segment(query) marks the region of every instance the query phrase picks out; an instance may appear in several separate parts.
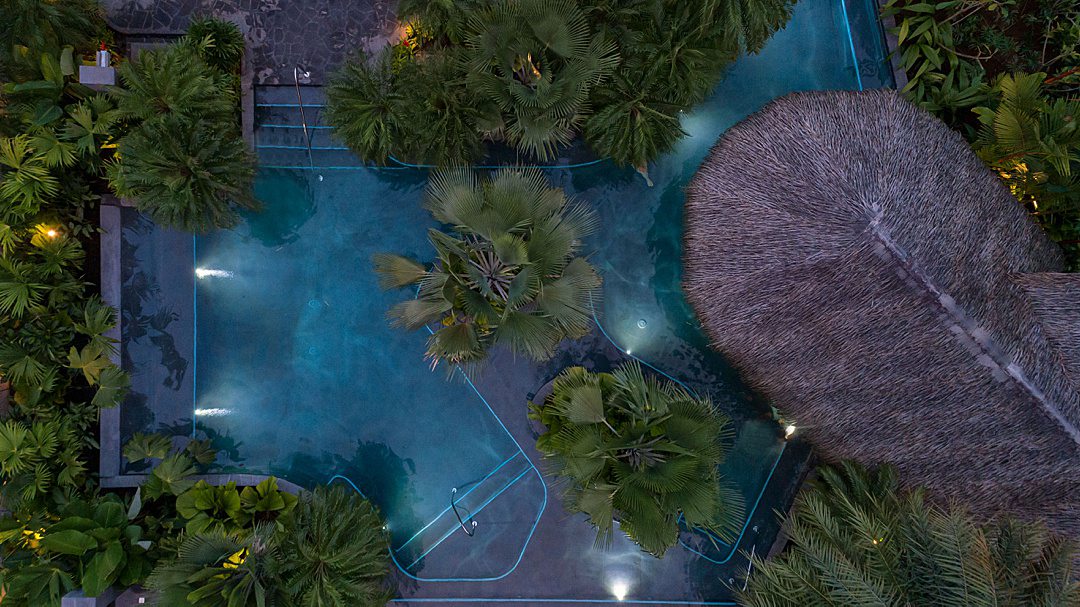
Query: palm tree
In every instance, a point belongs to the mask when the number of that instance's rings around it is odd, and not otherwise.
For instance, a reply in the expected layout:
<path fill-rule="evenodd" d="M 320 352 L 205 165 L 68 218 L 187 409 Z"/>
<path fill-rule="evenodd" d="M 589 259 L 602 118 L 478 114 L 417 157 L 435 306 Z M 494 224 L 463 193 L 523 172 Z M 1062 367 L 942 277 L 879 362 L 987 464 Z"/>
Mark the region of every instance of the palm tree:
<path fill-rule="evenodd" d="M 196 16 L 190 21 L 186 34 L 186 40 L 199 54 L 208 65 L 224 73 L 238 73 L 245 45 L 243 34 L 235 24 L 209 16 Z"/>
<path fill-rule="evenodd" d="M 280 576 L 292 599 L 291 605 L 315 607 L 372 607 L 385 605 L 391 596 L 383 583 L 388 570 L 389 539 L 375 506 L 355 493 L 340 487 L 319 487 L 301 497 L 282 540 L 283 563 Z"/>
<path fill-rule="evenodd" d="M 699 14 L 697 20 L 700 30 L 710 37 L 728 43 L 733 43 L 749 53 L 757 53 L 777 30 L 783 28 L 790 19 L 795 0 L 698 0 Z M 676 4 L 680 0 L 663 0 L 669 4 Z"/>
<path fill-rule="evenodd" d="M 347 62 L 331 80 L 326 90 L 327 100 L 325 111 L 325 121 L 333 127 L 337 136 L 364 161 L 384 163 L 392 153 L 392 146 L 398 135 L 398 128 L 404 121 L 400 114 L 404 93 L 394 85 L 395 74 L 392 55 L 385 51 L 373 60 L 361 53 L 355 58 Z"/>
<path fill-rule="evenodd" d="M 294 605 L 288 598 L 280 581 L 279 570 L 282 556 L 272 524 L 258 526 L 254 532 L 244 535 L 215 533 L 189 535 L 182 540 L 176 559 L 157 565 L 147 580 L 147 587 L 159 591 L 159 604 L 164 607 L 268 607 Z"/>
<path fill-rule="evenodd" d="M 433 365 L 443 361 L 456 364 L 482 361 L 491 346 L 502 344 L 537 361 L 548 359 L 561 339 L 581 337 L 589 331 L 591 316 L 590 302 L 601 281 L 591 264 L 578 255 L 582 238 L 592 232 L 596 223 L 592 212 L 568 199 L 560 189 L 550 187 L 539 171 L 510 168 L 498 172 L 489 180 L 479 181 L 471 171 L 462 169 L 436 173 L 428 184 L 426 206 L 437 220 L 453 227 L 452 235 L 431 229 L 428 236 L 438 256 L 431 268 L 399 255 L 379 254 L 374 261 L 384 288 L 418 287 L 415 298 L 395 305 L 389 313 L 396 324 L 409 329 L 433 328 L 426 353 Z"/>
<path fill-rule="evenodd" d="M 494 99 L 504 112 L 505 139 L 523 151 L 544 161 L 554 157 L 558 146 L 568 144 L 584 120 L 590 90 L 614 70 L 618 60 L 615 44 L 591 33 L 588 20 L 573 0 L 504 0 L 476 13 L 471 23 L 472 31 L 467 41 L 469 74 L 472 85 L 487 98 Z"/>
<path fill-rule="evenodd" d="M 254 175 L 254 159 L 239 134 L 233 131 L 223 131 L 221 125 L 174 115 L 168 115 L 146 122 L 122 139 L 119 149 L 119 160 L 108 167 L 109 184 L 119 196 L 134 198 L 140 210 L 149 214 L 156 223 L 193 232 L 204 232 L 212 229 L 232 227 L 240 220 L 235 208 L 254 209 L 259 207 L 251 192 Z"/>
<path fill-rule="evenodd" d="M 485 131 L 499 128 L 484 125 L 499 120 L 499 109 L 490 103 L 484 103 L 468 85 L 461 68 L 460 48 L 438 49 L 405 59 L 396 58 L 394 48 L 390 47 L 371 62 L 362 56 L 348 62 L 328 86 L 326 121 L 335 128 L 335 133 L 363 160 L 382 164 L 391 157 L 408 162 L 448 166 L 465 164 L 478 158 L 483 152 L 481 138 Z"/>
<path fill-rule="evenodd" d="M 732 438 L 728 418 L 716 410 L 708 399 L 697 398 L 672 382 L 645 375 L 636 361 L 620 366 L 611 373 L 592 373 L 579 366 L 566 369 L 554 380 L 550 395 L 539 405 L 533 405 L 530 416 L 547 425 L 547 431 L 537 440 L 537 447 L 551 463 L 555 474 L 565 481 L 567 506 L 570 511 L 586 513 L 598 531 L 597 544 L 610 543 L 614 532 L 613 518 L 618 520 L 619 528 L 646 552 L 659 557 L 677 542 L 681 517 L 690 528 L 701 528 L 729 538 L 743 515 L 741 496 L 722 481 L 717 470 L 724 456 L 723 442 Z"/>
<path fill-rule="evenodd" d="M 61 2 L 46 0 L 4 0 L 0 5 L 0 58 L 10 58 L 14 46 L 20 45 L 39 53 L 58 53 L 63 45 L 69 45 L 84 49 L 93 39 L 93 35 L 100 25 L 102 9 L 96 0 L 68 0 Z"/>
<path fill-rule="evenodd" d="M 447 43 L 459 44 L 463 42 L 467 34 L 468 16 L 481 5 L 483 0 L 402 0 L 396 9 L 399 19 L 421 27 L 436 39 L 445 38 Z"/>
<path fill-rule="evenodd" d="M 1021 523 L 1007 519 L 980 526 L 965 511 L 955 508 L 945 509 L 926 503 L 922 490 L 900 492 L 895 469 L 885 465 L 869 471 L 851 461 L 837 467 L 821 467 L 819 482 L 799 497 L 786 526 L 793 545 L 783 554 L 768 560 L 753 558 L 755 572 L 749 579 L 747 589 L 739 594 L 739 603 L 747 607 L 841 605 L 986 606 L 1080 605 L 1080 588 L 1070 567 L 1077 554 L 1073 542 L 1050 536 L 1042 525 Z"/>
<path fill-rule="evenodd" d="M 192 44 L 175 44 L 159 49 L 141 52 L 136 60 L 122 63 L 117 72 L 123 85 L 109 90 L 116 100 L 119 113 L 124 118 L 136 120 L 149 120 L 161 117 L 179 115 L 213 121 L 235 122 L 235 99 L 228 75 L 207 65 L 199 56 L 199 51 Z"/>

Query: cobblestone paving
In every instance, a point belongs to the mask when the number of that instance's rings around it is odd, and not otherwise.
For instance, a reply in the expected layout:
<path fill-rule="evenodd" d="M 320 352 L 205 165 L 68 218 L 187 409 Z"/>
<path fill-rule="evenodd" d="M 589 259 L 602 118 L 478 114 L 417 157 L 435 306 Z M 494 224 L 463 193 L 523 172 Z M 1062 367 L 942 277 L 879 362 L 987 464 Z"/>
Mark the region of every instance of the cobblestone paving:
<path fill-rule="evenodd" d="M 110 24 L 120 31 L 131 34 L 182 34 L 192 15 L 211 14 L 237 24 L 250 41 L 256 84 L 292 84 L 294 65 L 310 73 L 310 78 L 301 80 L 301 84 L 324 84 L 327 74 L 337 67 L 351 53 L 359 49 L 370 51 L 378 49 L 394 36 L 397 26 L 395 15 L 396 0 L 103 0 Z"/>

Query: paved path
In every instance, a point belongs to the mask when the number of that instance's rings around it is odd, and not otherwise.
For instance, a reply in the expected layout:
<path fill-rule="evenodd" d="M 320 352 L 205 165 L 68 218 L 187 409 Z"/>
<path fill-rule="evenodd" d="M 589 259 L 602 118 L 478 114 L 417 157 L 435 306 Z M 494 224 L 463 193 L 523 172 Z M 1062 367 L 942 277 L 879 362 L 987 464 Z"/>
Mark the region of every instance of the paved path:
<path fill-rule="evenodd" d="M 174 34 L 183 32 L 192 15 L 211 14 L 238 24 L 250 43 L 257 84 L 292 84 L 293 66 L 300 65 L 311 73 L 310 84 L 324 84 L 327 75 L 356 49 L 374 50 L 380 48 L 395 35 L 397 25 L 395 17 L 396 0 L 102 0 L 110 24 L 120 31 L 131 34 Z"/>

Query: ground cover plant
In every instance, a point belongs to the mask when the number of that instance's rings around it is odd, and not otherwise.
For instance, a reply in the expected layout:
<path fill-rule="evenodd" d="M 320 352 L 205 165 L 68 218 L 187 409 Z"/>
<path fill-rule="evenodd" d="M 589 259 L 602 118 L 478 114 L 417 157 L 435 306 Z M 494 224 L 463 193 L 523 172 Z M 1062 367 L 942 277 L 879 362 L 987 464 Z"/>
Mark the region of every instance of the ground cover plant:
<path fill-rule="evenodd" d="M 647 174 L 647 163 L 668 150 L 683 136 L 678 115 L 703 100 L 716 84 L 728 64 L 742 51 L 757 52 L 773 32 L 787 24 L 794 1 L 774 0 L 722 3 L 711 0 L 640 0 L 613 2 L 606 0 L 468 0 L 450 3 L 439 0 L 410 0 L 402 3 L 398 14 L 406 23 L 403 38 L 376 57 L 360 56 L 346 65 L 328 88 L 327 119 L 341 137 L 362 159 L 383 164 L 390 158 L 445 166 L 479 159 L 486 140 L 506 144 L 530 161 L 550 161 L 575 140 L 583 137 L 597 154 Z"/>
<path fill-rule="evenodd" d="M 768 560 L 753 558 L 756 573 L 749 578 L 747 588 L 739 594 L 739 603 L 746 607 L 841 605 L 997 606 L 1080 605 L 1080 586 L 1071 567 L 1078 553 L 1072 541 L 1051 537 L 1041 525 L 1002 520 L 980 525 L 961 509 L 941 507 L 928 503 L 922 490 L 904 491 L 899 486 L 895 470 L 887 465 L 869 471 L 850 461 L 836 467 L 820 467 L 818 481 L 799 496 L 785 526 L 793 544 L 782 554 Z"/>
<path fill-rule="evenodd" d="M 998 173 L 1016 197 L 1065 252 L 1067 269 L 1080 270 L 1080 128 L 1076 127 L 1080 109 L 1080 3 L 1076 0 L 951 0 L 935 3 L 906 0 L 889 0 L 883 13 L 896 19 L 900 64 L 910 79 L 904 90 L 908 97 L 963 133 L 986 164 Z"/>
<path fill-rule="evenodd" d="M 394 306 L 388 314 L 395 324 L 411 330 L 430 328 L 427 356 L 433 366 L 443 362 L 453 365 L 477 363 L 485 359 L 491 346 L 502 345 L 535 360 L 547 360 L 562 339 L 583 337 L 590 329 L 592 299 L 600 285 L 599 275 L 580 253 L 582 239 L 596 228 L 593 212 L 565 196 L 561 189 L 551 187 L 540 171 L 506 168 L 485 179 L 466 169 L 437 172 L 428 183 L 425 205 L 436 220 L 450 227 L 451 233 L 430 229 L 429 239 L 437 254 L 434 262 L 425 264 L 399 255 L 379 254 L 373 260 L 383 288 L 411 287 L 410 298 Z"/>
<path fill-rule="evenodd" d="M 706 399 L 697 398 L 675 383 L 644 373 L 639 363 L 629 362 L 608 373 L 593 373 L 581 367 L 566 368 L 553 382 L 550 394 L 531 408 L 530 417 L 546 425 L 546 432 L 537 439 L 537 447 L 551 466 L 551 471 L 564 483 L 567 509 L 586 514 L 597 529 L 597 545 L 609 545 L 616 526 L 647 553 L 660 557 L 677 542 L 681 522 L 689 528 L 706 529 L 730 541 L 743 515 L 742 497 L 719 477 L 718 468 L 725 453 L 725 442 L 733 438 L 729 420 Z"/>

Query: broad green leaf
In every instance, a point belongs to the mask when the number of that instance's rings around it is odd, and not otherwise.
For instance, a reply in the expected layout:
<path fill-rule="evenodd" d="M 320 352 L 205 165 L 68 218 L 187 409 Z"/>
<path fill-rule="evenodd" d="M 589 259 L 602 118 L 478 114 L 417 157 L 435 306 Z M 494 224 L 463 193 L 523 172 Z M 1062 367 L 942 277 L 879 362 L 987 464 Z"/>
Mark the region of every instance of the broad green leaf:
<path fill-rule="evenodd" d="M 41 540 L 41 546 L 48 551 L 76 556 L 80 556 L 97 547 L 97 541 L 90 536 L 73 528 L 52 533 L 47 533 Z"/>

